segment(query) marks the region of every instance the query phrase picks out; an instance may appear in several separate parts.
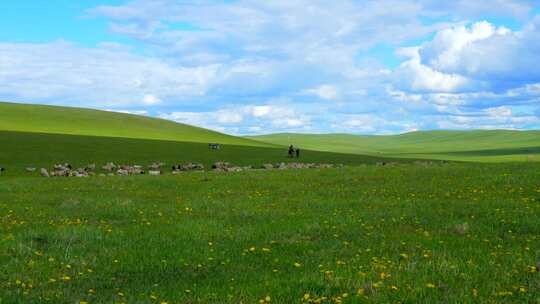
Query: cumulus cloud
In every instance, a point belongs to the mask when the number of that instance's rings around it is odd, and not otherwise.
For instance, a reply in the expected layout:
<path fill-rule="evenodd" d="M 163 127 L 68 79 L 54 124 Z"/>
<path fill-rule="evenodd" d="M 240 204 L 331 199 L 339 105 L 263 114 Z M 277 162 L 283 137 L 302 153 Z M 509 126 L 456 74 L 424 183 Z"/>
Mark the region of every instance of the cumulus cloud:
<path fill-rule="evenodd" d="M 528 83 L 540 82 L 540 70 L 532 68 L 540 59 L 540 17 L 521 30 L 515 32 L 503 27 L 498 27 L 485 21 L 476 23 L 469 27 L 463 26 L 447 29 L 438 33 L 433 40 L 424 44 L 419 51 L 421 64 L 443 73 L 451 73 L 461 75 L 465 77 L 482 81 L 494 89 L 518 87 Z"/>
<path fill-rule="evenodd" d="M 459 74 L 450 74 L 444 73 L 425 65 L 421 63 L 420 48 L 407 48 L 399 50 L 399 54 L 409 57 L 409 60 L 401 64 L 398 70 L 394 73 L 395 79 L 395 83 L 402 87 L 406 87 L 416 91 L 448 92 L 452 92 L 464 89 L 471 85 L 471 80 Z"/>
<path fill-rule="evenodd" d="M 423 43 L 419 46 L 399 49 L 398 53 L 407 59 L 393 73 L 392 88 L 387 91 L 390 96 L 409 110 L 421 115 L 425 121 L 437 122 L 431 128 L 471 129 L 476 128 L 501 128 L 514 129 L 539 127 L 538 110 L 540 106 L 540 73 L 532 67 L 540 60 L 539 16 L 519 30 L 512 30 L 483 21 L 470 24 L 454 26 L 437 32 L 433 39 Z"/>

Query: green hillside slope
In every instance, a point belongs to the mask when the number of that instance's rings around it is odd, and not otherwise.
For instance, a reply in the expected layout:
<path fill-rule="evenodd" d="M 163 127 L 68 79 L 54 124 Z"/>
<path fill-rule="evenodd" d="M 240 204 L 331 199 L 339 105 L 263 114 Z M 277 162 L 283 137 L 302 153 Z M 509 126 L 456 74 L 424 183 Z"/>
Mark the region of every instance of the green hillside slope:
<path fill-rule="evenodd" d="M 134 115 L 88 109 L 38 105 L 7 103 L 0 102 L 0 131 L 12 131 L 46 133 L 114 137 L 195 142 L 207 143 L 212 142 L 227 144 L 254 146 L 271 146 L 271 145 L 251 140 L 223 134 L 205 129 L 160 119 Z"/>
<path fill-rule="evenodd" d="M 207 168 L 213 163 L 219 161 L 226 161 L 238 165 L 250 165 L 259 166 L 265 163 L 294 162 L 332 163 L 350 165 L 367 164 L 391 160 L 378 157 L 350 154 L 345 154 L 315 151 L 304 151 L 300 159 L 286 157 L 286 149 L 282 148 L 230 145 L 225 145 L 219 150 L 212 150 L 202 143 L 154 140 L 111 137 L 88 136 L 4 131 L 0 131 L 0 166 L 7 169 L 0 177 L 11 176 L 25 176 L 38 175 L 38 173 L 30 174 L 25 172 L 25 167 L 51 168 L 54 163 L 68 162 L 77 168 L 94 162 L 99 166 L 111 161 L 120 164 L 131 164 L 146 165 L 156 162 L 165 162 L 168 169 L 170 165 L 189 162 L 198 162 L 204 164 Z"/>
<path fill-rule="evenodd" d="M 503 130 L 485 131 L 477 130 L 475 131 L 431 131 L 415 132 L 398 135 L 386 136 L 366 136 L 343 134 L 275 134 L 251 137 L 248 138 L 270 143 L 284 145 L 293 144 L 308 149 L 358 154 L 376 155 L 390 157 L 422 158 L 478 161 L 521 161 L 540 160 L 540 131 L 513 131 Z"/>

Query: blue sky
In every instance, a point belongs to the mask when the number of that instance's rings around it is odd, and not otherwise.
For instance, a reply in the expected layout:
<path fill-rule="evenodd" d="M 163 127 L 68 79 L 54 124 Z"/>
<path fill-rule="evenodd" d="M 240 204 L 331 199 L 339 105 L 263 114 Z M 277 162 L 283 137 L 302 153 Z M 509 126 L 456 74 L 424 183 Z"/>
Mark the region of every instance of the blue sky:
<path fill-rule="evenodd" d="M 150 115 L 205 127 L 233 134 L 257 134 L 275 132 L 390 134 L 419 130 L 444 129 L 540 129 L 540 71 L 534 68 L 540 60 L 540 5 L 538 1 L 521 0 L 457 1 L 415 0 L 350 0 L 346 1 L 290 0 L 259 1 L 247 0 L 226 1 L 198 0 L 52 0 L 48 1 L 21 0 L 0 2 L 0 100 L 86 107 Z"/>

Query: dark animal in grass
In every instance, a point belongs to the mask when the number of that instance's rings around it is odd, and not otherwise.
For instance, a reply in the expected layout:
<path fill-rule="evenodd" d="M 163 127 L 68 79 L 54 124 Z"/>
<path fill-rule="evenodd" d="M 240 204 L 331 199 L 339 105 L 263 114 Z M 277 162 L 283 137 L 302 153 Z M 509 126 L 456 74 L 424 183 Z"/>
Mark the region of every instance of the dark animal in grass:
<path fill-rule="evenodd" d="M 5 169 L 6 168 L 0 167 L 0 168 L 0 173 L 1 175 L 3 171 L 4 173 Z"/>

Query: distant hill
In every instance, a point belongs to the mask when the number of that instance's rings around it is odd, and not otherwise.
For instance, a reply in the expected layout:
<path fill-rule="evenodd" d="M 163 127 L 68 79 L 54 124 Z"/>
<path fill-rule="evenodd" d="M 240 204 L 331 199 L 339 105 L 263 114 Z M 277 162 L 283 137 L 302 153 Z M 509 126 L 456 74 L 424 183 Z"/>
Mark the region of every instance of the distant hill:
<path fill-rule="evenodd" d="M 146 165 L 156 161 L 163 161 L 168 165 L 186 162 L 199 162 L 207 166 L 216 161 L 226 161 L 239 165 L 252 165 L 259 166 L 264 163 L 271 163 L 297 161 L 286 157 L 286 147 L 224 134 L 200 128 L 165 120 L 128 114 L 77 108 L 7 103 L 0 103 L 0 166 L 8 169 L 2 175 L 28 175 L 25 171 L 25 167 L 41 167 L 50 168 L 54 163 L 68 162 L 76 166 L 83 166 L 89 163 L 103 164 L 110 161 L 121 164 L 135 164 Z M 340 163 L 354 165 L 391 160 L 370 156 L 312 151 L 305 151 L 299 161 L 321 163 Z M 209 141 L 224 144 L 221 150 L 207 149 Z"/>
<path fill-rule="evenodd" d="M 238 137 L 232 136 L 209 130 L 161 119 L 114 112 L 77 108 L 53 106 L 21 104 L 0 102 L 0 131 L 9 131 L 95 136 L 178 141 L 206 143 L 213 142 L 249 146 L 273 146 L 273 145 Z"/>
<path fill-rule="evenodd" d="M 246 137 L 268 143 L 283 145 L 293 144 L 306 149 L 323 151 L 405 158 L 420 158 L 491 162 L 506 161 L 540 161 L 540 131 L 480 130 L 472 131 L 423 131 L 387 136 L 370 136 L 343 134 L 295 134 L 285 133 Z"/>
<path fill-rule="evenodd" d="M 228 145 L 283 149 L 290 144 L 309 150 L 360 155 L 368 155 L 380 158 L 438 159 L 491 162 L 508 161 L 540 161 L 540 131 L 511 131 L 505 130 L 483 131 L 426 131 L 387 136 L 368 136 L 344 134 L 292 134 L 286 133 L 247 137 L 237 137 L 205 129 L 156 118 L 113 112 L 79 108 L 9 103 L 0 102 L 0 132 L 7 132 L 21 139 L 27 136 L 34 141 L 38 138 L 29 134 L 55 134 L 123 138 L 180 142 L 203 143 L 215 142 Z"/>

